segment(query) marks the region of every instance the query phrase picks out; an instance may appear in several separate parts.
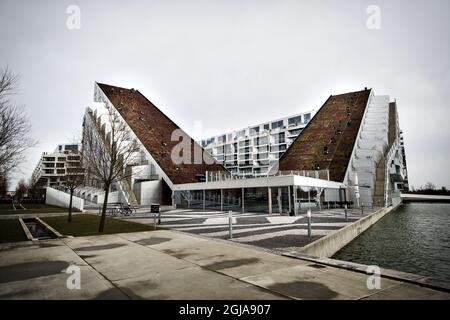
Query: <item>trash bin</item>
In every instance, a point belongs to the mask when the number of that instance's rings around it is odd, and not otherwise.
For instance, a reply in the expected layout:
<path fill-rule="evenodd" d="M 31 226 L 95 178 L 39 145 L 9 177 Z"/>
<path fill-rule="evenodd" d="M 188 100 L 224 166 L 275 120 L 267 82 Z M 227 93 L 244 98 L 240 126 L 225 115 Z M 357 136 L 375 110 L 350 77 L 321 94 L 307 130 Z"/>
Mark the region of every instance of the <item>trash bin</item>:
<path fill-rule="evenodd" d="M 159 204 L 152 204 L 150 209 L 152 210 L 149 212 L 154 213 L 160 213 L 160 208 Z"/>

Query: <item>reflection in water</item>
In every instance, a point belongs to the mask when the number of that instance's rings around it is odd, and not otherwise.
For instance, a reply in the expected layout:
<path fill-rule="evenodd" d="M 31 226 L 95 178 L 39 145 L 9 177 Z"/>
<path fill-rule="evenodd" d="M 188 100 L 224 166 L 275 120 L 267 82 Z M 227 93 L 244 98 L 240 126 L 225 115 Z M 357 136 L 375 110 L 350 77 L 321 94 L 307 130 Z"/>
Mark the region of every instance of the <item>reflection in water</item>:
<path fill-rule="evenodd" d="M 433 278 L 450 284 L 450 204 L 424 203 L 403 204 L 399 209 L 389 214 L 332 257 L 336 259 L 371 265 L 429 276 Z"/>

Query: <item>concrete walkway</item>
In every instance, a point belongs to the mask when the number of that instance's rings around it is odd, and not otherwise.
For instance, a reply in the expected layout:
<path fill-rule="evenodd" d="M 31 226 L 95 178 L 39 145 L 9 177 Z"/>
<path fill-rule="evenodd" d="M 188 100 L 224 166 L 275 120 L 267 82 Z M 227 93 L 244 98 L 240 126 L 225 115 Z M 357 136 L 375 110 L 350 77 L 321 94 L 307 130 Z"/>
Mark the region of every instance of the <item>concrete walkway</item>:
<path fill-rule="evenodd" d="M 163 230 L 134 233 L 48 240 L 35 243 L 27 242 L 0 245 L 0 299 L 291 299 L 450 299 L 450 294 L 397 280 L 381 278 L 381 289 L 371 290 L 367 288 L 367 274 L 274 254 L 239 244 L 188 235 L 172 231 Z M 81 267 L 81 289 L 67 289 L 66 282 L 69 276 L 65 271 L 72 264 Z"/>

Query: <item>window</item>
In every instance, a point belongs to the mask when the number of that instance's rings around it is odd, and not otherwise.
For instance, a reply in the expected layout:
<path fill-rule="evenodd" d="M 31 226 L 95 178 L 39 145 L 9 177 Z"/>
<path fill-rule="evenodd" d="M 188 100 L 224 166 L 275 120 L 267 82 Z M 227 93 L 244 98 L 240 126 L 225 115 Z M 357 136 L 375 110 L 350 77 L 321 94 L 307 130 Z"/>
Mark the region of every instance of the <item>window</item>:
<path fill-rule="evenodd" d="M 271 148 L 271 152 L 277 152 L 286 150 L 286 144 L 282 144 L 277 146 L 272 146 Z"/>
<path fill-rule="evenodd" d="M 65 145 L 65 150 L 74 151 L 78 151 L 78 145 L 74 144 L 72 145 Z"/>
<path fill-rule="evenodd" d="M 297 129 L 293 130 L 289 131 L 289 132 L 292 136 L 296 136 L 301 133 L 302 129 Z"/>
<path fill-rule="evenodd" d="M 304 123 L 310 122 L 309 121 L 311 118 L 311 113 L 308 113 L 304 115 Z"/>
<path fill-rule="evenodd" d="M 269 130 L 270 127 L 269 124 L 264 124 L 264 130 Z"/>
<path fill-rule="evenodd" d="M 274 143 L 276 144 L 285 143 L 285 136 L 284 131 L 283 133 L 279 133 L 274 136 Z"/>
<path fill-rule="evenodd" d="M 281 120 L 279 121 L 274 122 L 271 124 L 271 128 L 274 129 L 281 128 L 283 125 L 283 121 Z"/>
<path fill-rule="evenodd" d="M 294 117 L 288 119 L 288 125 L 291 126 L 295 126 L 301 124 L 301 115 Z"/>
<path fill-rule="evenodd" d="M 226 146 L 225 144 L 225 153 L 228 154 L 233 153 L 233 146 L 231 144 L 227 144 Z"/>
<path fill-rule="evenodd" d="M 238 138 L 241 137 L 245 136 L 245 130 L 242 130 L 238 132 L 237 135 Z"/>
<path fill-rule="evenodd" d="M 258 152 L 261 152 L 259 153 L 264 152 L 268 152 L 268 145 L 262 147 L 258 147 Z"/>
<path fill-rule="evenodd" d="M 248 140 L 240 141 L 239 143 L 239 147 L 249 146 L 250 144 L 250 140 L 246 139 Z"/>
<path fill-rule="evenodd" d="M 251 159 L 250 154 L 242 154 L 244 155 L 239 155 L 239 160 L 249 160 Z"/>
<path fill-rule="evenodd" d="M 219 155 L 222 155 L 224 152 L 224 147 L 222 146 L 217 148 L 216 147 L 217 153 L 215 154 Z"/>
<path fill-rule="evenodd" d="M 268 144 L 268 137 L 260 137 L 262 138 L 258 138 L 258 145 L 264 145 Z"/>
<path fill-rule="evenodd" d="M 259 126 L 255 127 L 254 127 L 250 129 L 250 136 L 258 135 L 259 133 L 259 128 L 260 130 Z"/>
<path fill-rule="evenodd" d="M 268 159 L 269 156 L 267 152 L 265 153 L 261 153 L 257 155 L 257 158 L 258 160 L 263 159 Z"/>
<path fill-rule="evenodd" d="M 226 141 L 226 135 L 225 135 L 218 137 L 218 143 L 225 143 Z"/>

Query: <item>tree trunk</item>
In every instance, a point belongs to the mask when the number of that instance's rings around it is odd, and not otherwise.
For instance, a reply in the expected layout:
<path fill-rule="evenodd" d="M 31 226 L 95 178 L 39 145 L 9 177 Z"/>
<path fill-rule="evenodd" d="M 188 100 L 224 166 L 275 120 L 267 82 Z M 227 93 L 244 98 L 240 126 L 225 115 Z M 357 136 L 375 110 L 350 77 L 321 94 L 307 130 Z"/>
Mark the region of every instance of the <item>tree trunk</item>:
<path fill-rule="evenodd" d="M 101 233 L 104 231 L 104 227 L 106 219 L 106 213 L 108 198 L 109 192 L 110 182 L 109 182 L 105 184 L 105 189 L 104 187 L 105 194 L 104 199 L 101 216 L 99 227 L 99 233 Z"/>
<path fill-rule="evenodd" d="M 72 202 L 74 190 L 71 187 L 70 192 L 70 196 L 69 207 L 68 220 L 69 224 L 72 220 Z"/>

